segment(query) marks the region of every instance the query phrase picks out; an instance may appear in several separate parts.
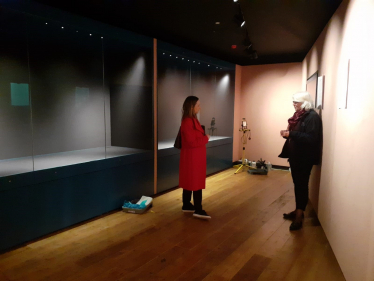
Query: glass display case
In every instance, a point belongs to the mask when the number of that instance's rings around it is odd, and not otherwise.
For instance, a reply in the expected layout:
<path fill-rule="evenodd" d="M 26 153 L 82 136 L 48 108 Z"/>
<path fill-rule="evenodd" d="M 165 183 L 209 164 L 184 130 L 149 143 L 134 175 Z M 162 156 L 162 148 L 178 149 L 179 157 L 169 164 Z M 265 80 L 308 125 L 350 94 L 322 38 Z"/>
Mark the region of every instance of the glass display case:
<path fill-rule="evenodd" d="M 0 252 L 31 240 L 120 208 L 124 201 L 154 194 L 153 112 L 153 39 L 55 9 L 30 0 L 0 1 L 1 6 L 0 29 L 0 210 L 2 224 L 0 230 Z"/>
<path fill-rule="evenodd" d="M 1 63 L 0 86 L 0 144 L 3 149 L 0 152 L 0 177 L 83 163 L 153 150 L 152 119 L 152 97 L 153 43 L 152 38 L 147 38 L 114 28 L 96 25 L 74 25 L 67 21 L 52 19 L 19 11 L 5 5 L 2 10 L 1 46 L 0 53 Z"/>

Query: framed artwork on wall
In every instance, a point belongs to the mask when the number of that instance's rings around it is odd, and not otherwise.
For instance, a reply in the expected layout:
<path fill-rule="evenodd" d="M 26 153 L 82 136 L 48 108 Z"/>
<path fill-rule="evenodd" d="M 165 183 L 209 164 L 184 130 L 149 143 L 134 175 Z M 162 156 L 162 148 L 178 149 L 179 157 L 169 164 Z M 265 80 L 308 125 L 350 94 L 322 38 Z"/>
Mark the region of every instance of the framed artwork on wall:
<path fill-rule="evenodd" d="M 342 82 L 344 86 L 342 89 L 344 89 L 344 91 L 341 91 L 339 95 L 338 106 L 339 109 L 347 109 L 348 107 L 348 103 L 349 85 L 350 67 L 350 59 L 348 59 L 347 64 L 347 66 L 344 77 L 342 81 Z"/>
<path fill-rule="evenodd" d="M 317 86 L 317 94 L 316 103 L 315 107 L 319 109 L 323 109 L 324 98 L 324 94 L 325 76 L 323 75 L 318 77 Z"/>
<path fill-rule="evenodd" d="M 316 108 L 317 95 L 318 71 L 315 72 L 315 73 L 310 76 L 307 80 L 306 87 L 306 91 L 311 95 L 313 102 L 313 103 Z"/>

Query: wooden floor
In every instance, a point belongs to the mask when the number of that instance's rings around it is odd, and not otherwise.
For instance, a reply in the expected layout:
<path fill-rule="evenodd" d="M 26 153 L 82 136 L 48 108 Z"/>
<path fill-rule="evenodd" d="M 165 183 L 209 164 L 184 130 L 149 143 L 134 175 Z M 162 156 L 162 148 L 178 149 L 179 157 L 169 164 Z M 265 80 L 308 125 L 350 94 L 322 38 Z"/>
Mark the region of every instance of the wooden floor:
<path fill-rule="evenodd" d="M 292 180 L 289 171 L 271 170 L 267 176 L 249 174 L 245 172 L 234 175 L 234 168 L 207 178 L 207 189 L 203 191 L 203 208 L 213 217 L 209 222 L 193 218 L 191 213 L 185 215 L 181 210 L 181 189 L 175 190 L 154 199 L 154 206 L 148 213 L 141 215 L 130 214 L 119 211 L 17 249 L 0 255 L 0 281 L 9 280 L 62 280 L 66 281 L 81 280 L 215 280 L 298 280 L 345 280 L 325 235 L 311 209 L 307 210 L 303 230 L 296 232 L 289 232 L 290 222 L 283 220 L 282 214 L 294 208 L 294 201 Z"/>

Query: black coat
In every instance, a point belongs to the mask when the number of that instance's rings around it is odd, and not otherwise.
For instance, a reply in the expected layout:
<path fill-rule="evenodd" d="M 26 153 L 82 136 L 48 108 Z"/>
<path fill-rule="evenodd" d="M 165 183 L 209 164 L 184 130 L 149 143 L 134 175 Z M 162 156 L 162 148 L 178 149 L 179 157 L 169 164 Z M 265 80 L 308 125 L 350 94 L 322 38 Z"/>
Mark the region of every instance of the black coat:
<path fill-rule="evenodd" d="M 319 115 L 312 109 L 307 111 L 302 118 L 297 124 L 294 129 L 295 130 L 290 131 L 289 136 L 286 140 L 281 153 L 279 156 L 281 158 L 289 158 L 293 161 L 311 162 L 315 165 L 319 164 L 321 159 L 322 141 L 322 121 Z"/>

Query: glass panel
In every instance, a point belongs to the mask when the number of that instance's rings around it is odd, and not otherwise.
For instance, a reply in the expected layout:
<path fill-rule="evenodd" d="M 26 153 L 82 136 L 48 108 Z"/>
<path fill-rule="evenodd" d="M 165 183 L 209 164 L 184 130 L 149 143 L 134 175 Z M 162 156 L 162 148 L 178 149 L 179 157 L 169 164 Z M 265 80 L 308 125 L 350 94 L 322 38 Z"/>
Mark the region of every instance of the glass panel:
<path fill-rule="evenodd" d="M 165 48 L 161 42 L 158 45 L 157 59 L 158 63 L 158 145 L 158 149 L 163 149 L 173 147 L 181 122 L 183 103 L 186 97 L 190 95 L 191 89 L 190 67 L 193 62 L 190 58 L 175 52 L 171 51 L 167 48 Z"/>
<path fill-rule="evenodd" d="M 32 150 L 32 137 L 31 116 L 30 97 L 29 74 L 27 48 L 27 41 L 25 16 L 21 13 L 2 7 L 0 21 L 0 122 L 0 162 L 0 176 L 5 176 L 33 171 Z"/>
<path fill-rule="evenodd" d="M 223 68 L 221 71 L 221 69 L 216 72 L 216 88 L 214 100 L 215 108 L 214 106 L 215 124 L 216 130 L 213 139 L 225 137 L 232 137 L 233 135 L 234 106 L 235 84 L 235 71 L 233 70 Z"/>
<path fill-rule="evenodd" d="M 205 126 L 206 134 L 213 136 L 217 135 L 217 126 L 215 123 L 216 118 L 215 113 L 216 103 L 215 99 L 216 83 L 216 77 L 215 66 L 200 61 L 192 64 L 191 69 L 191 94 L 198 97 L 200 100 L 201 109 L 200 112 L 199 117 L 201 125 Z"/>
<path fill-rule="evenodd" d="M 86 162 L 105 158 L 105 134 L 102 47 L 102 35 L 58 22 L 44 19 L 40 17 L 30 16 L 28 20 L 29 34 L 29 47 L 31 82 L 31 93 L 33 113 L 34 149 L 34 168 L 38 170 Z"/>
<path fill-rule="evenodd" d="M 152 40 L 148 40 L 145 44 L 138 44 L 124 41 L 114 36 L 110 36 L 106 35 L 104 39 L 104 47 L 105 61 L 104 65 L 105 73 L 105 81 L 107 121 L 106 130 L 107 134 L 106 149 L 106 158 L 142 152 L 146 150 L 153 150 L 153 93 L 152 89 L 153 75 L 153 49 Z M 128 37 L 124 34 L 123 38 Z"/>

